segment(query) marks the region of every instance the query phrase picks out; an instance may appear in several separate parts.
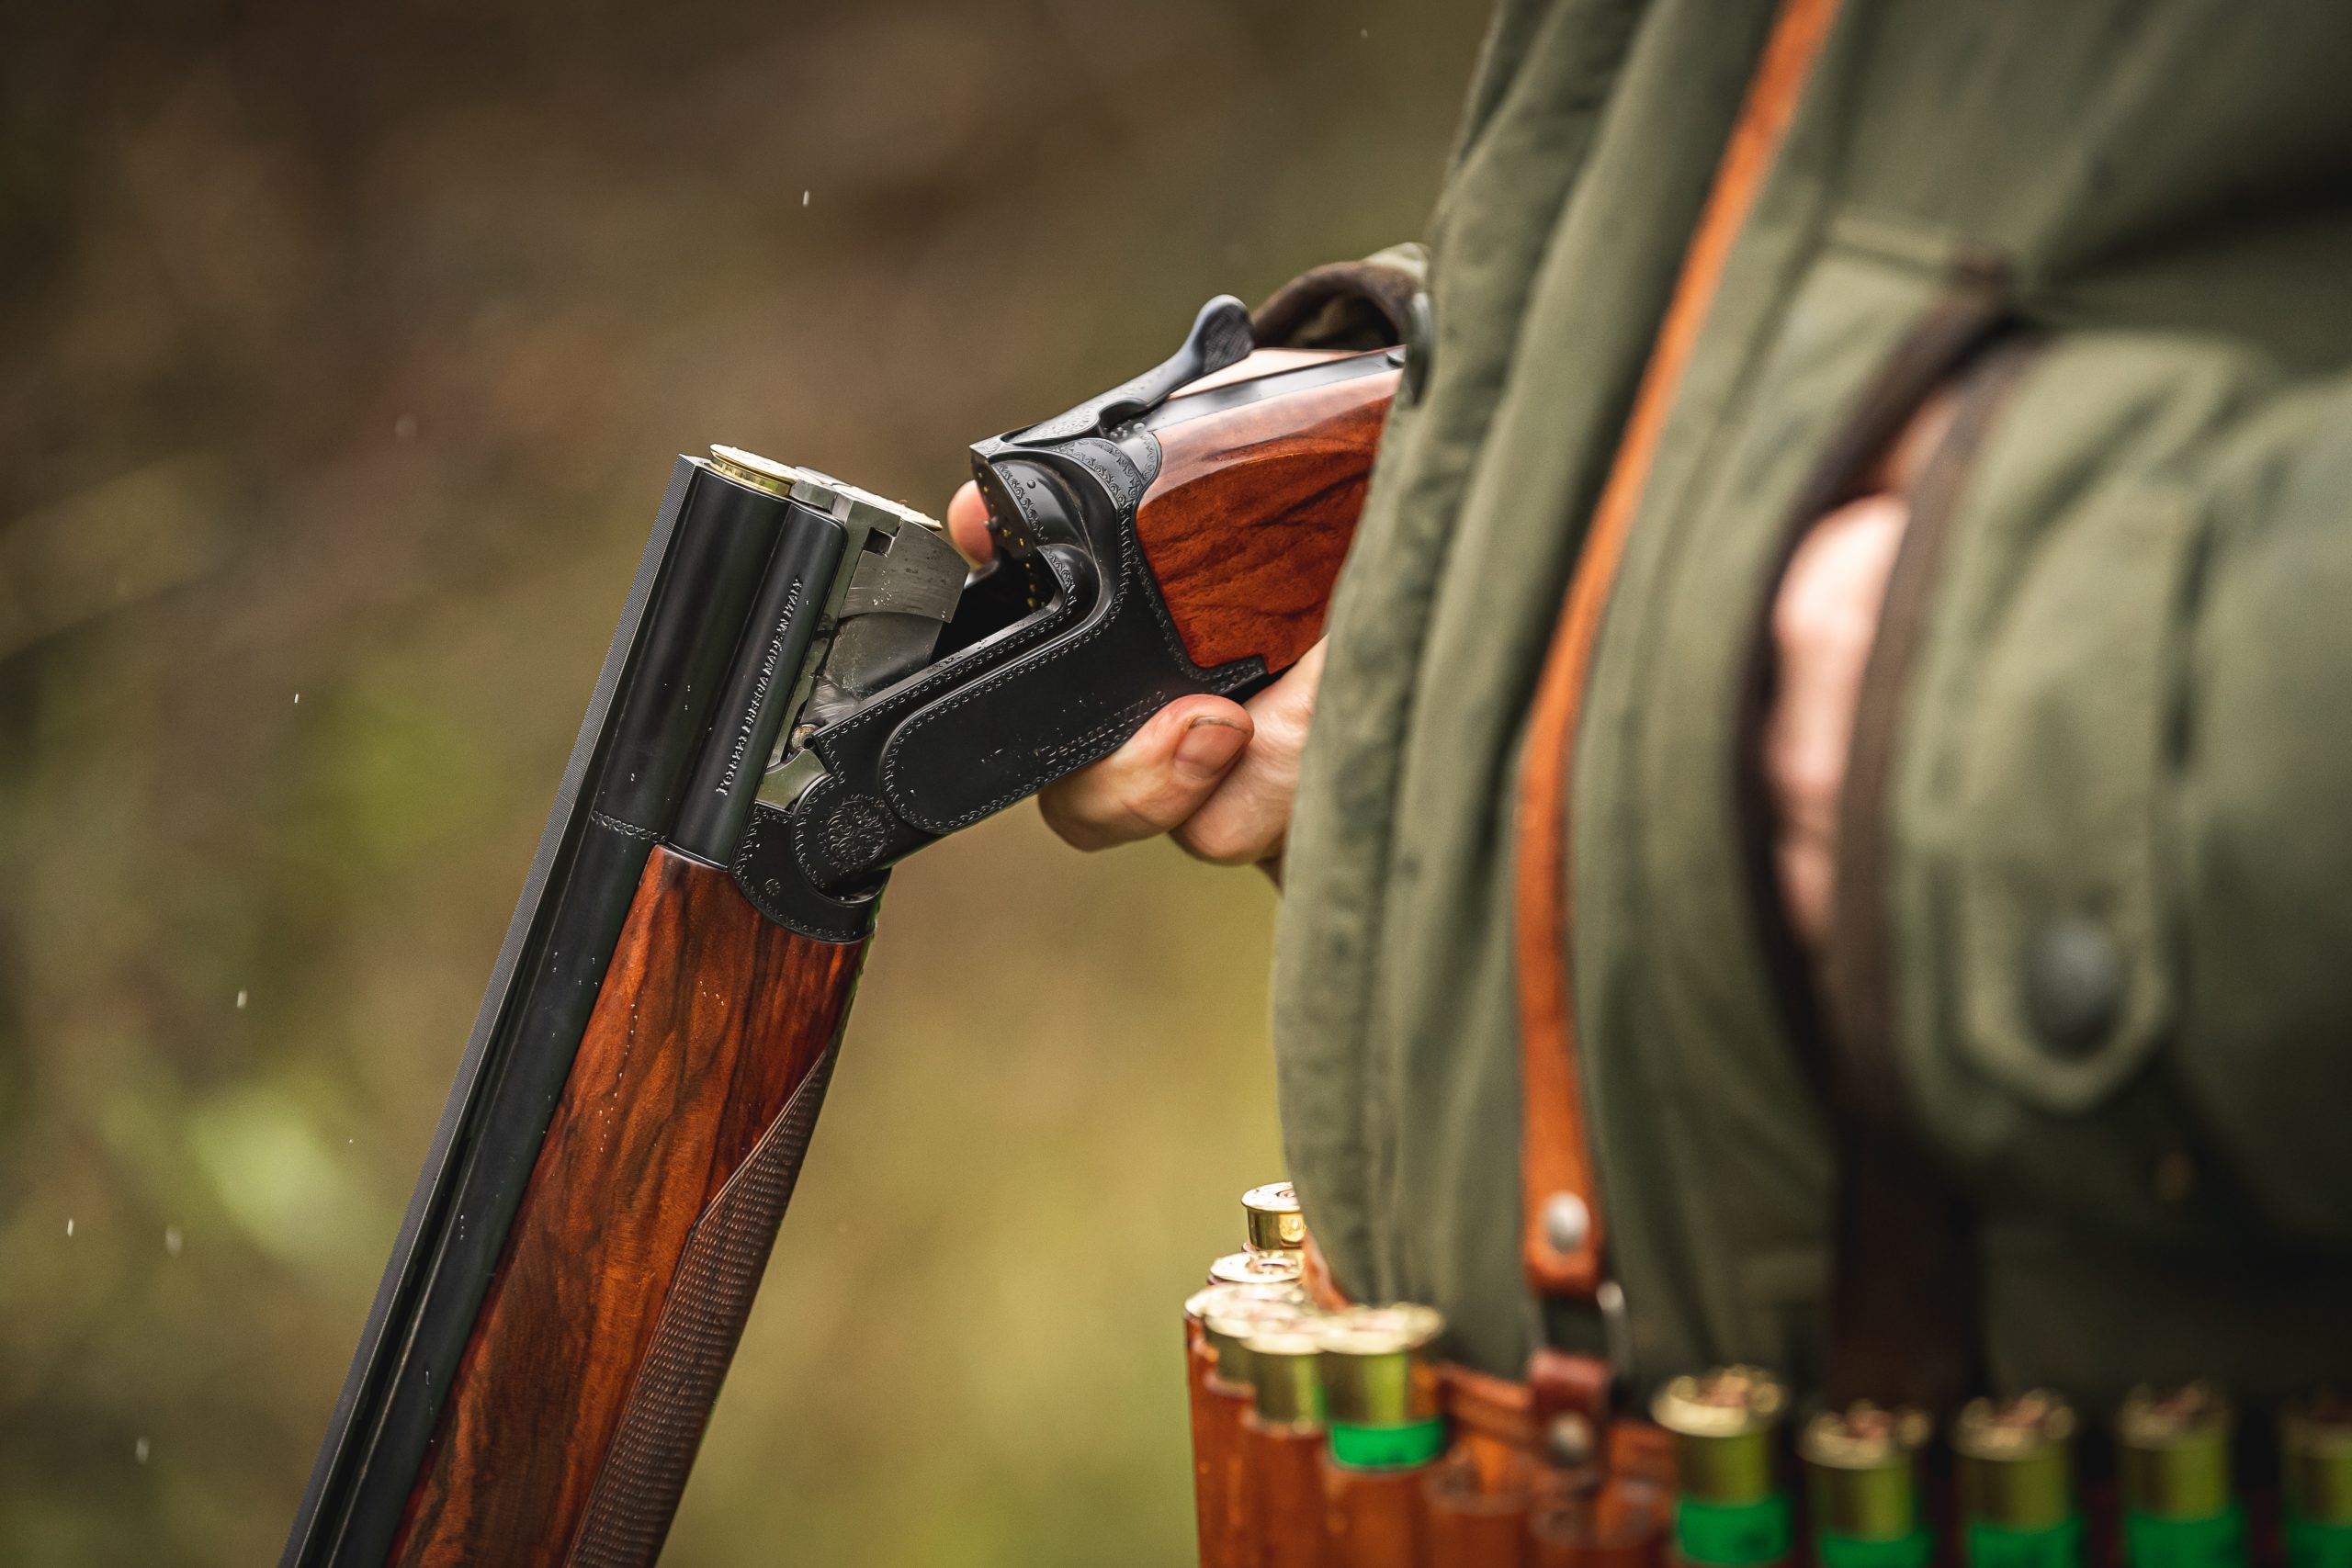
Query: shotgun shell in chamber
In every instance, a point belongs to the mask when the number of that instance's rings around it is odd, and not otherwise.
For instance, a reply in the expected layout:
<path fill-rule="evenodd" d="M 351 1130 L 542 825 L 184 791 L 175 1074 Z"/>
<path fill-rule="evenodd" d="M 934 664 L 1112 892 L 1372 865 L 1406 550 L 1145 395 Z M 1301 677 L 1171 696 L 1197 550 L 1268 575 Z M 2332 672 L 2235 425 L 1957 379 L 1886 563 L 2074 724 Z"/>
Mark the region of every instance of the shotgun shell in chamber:
<path fill-rule="evenodd" d="M 1735 1365 L 1671 1380 L 1653 1399 L 1652 1417 L 1671 1435 L 1676 1461 L 1675 1546 L 1683 1562 L 1723 1568 L 1751 1568 L 1785 1560 L 1791 1546 L 1792 1508 L 1779 1483 L 1775 1440 L 1787 1409 L 1786 1391 L 1775 1378 L 1758 1368 Z"/>
<path fill-rule="evenodd" d="M 1266 1425 L 1296 1428 L 1318 1427 L 1321 1419 L 1321 1390 L 1317 1364 L 1321 1342 L 1307 1320 L 1294 1325 L 1259 1327 L 1247 1336 L 1244 1342 L 1259 1420 Z"/>
<path fill-rule="evenodd" d="M 1303 1254 L 1297 1250 L 1264 1251 L 1245 1251 L 1223 1256 L 1211 1264 L 1208 1281 L 1213 1283 L 1298 1285 L 1304 1273 Z"/>
<path fill-rule="evenodd" d="M 1383 1306 L 1356 1306 L 1321 1317 L 1315 1326 L 1321 1354 L 1318 1360 L 1332 1459 L 1340 1464 L 1358 1469 L 1405 1469 L 1429 1462 L 1443 1452 L 1444 1432 L 1432 1348 L 1445 1327 L 1442 1315 L 1433 1308 L 1411 1303 Z"/>
<path fill-rule="evenodd" d="M 2296 1402 L 2282 1411 L 2279 1425 L 2288 1557 L 2294 1568 L 2319 1568 L 2352 1562 L 2352 1403 L 2331 1396 Z"/>
<path fill-rule="evenodd" d="M 1808 1472 L 1818 1556 L 1825 1568 L 1921 1568 L 1933 1558 L 1935 1540 L 1921 1504 L 1918 1458 L 1933 1429 L 1929 1417 L 1914 1408 L 1885 1409 L 1864 1400 L 1839 1411 L 1817 1414 L 1802 1429 L 1798 1446 Z"/>
<path fill-rule="evenodd" d="M 2074 1442 L 2078 1425 L 2071 1406 L 2055 1393 L 2038 1390 L 2005 1403 L 1978 1398 L 1962 1409 L 1953 1429 L 1968 1559 L 1973 1565 L 2028 1565 L 2031 1568 L 2062 1568 L 2080 1561 L 2083 1530 L 2075 1493 Z"/>
<path fill-rule="evenodd" d="M 1241 1195 L 1245 1224 L 1245 1247 L 1251 1252 L 1273 1252 L 1297 1250 L 1305 1246 L 1306 1231 L 1293 1185 L 1287 1181 L 1253 1188 Z"/>
<path fill-rule="evenodd" d="M 807 477 L 801 469 L 740 448 L 714 444 L 710 448 L 712 466 L 728 477 L 779 496 L 788 496 L 794 487 Z"/>

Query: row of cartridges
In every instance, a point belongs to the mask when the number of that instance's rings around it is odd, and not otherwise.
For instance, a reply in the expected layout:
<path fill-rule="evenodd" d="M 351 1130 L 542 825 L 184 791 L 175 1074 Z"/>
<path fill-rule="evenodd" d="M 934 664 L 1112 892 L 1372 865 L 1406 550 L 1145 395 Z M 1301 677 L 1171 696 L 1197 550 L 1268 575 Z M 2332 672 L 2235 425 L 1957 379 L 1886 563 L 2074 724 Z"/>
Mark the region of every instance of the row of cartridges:
<path fill-rule="evenodd" d="M 2097 1428 L 2057 1393 L 1971 1402 L 1941 1427 L 1924 1412 L 1860 1403 L 1796 1416 L 1787 1387 L 1765 1370 L 1734 1365 L 1670 1380 L 1649 1400 L 1646 1423 L 1622 1423 L 1573 1454 L 1528 1427 L 1517 1440 L 1493 1441 L 1493 1412 L 1528 1395 L 1522 1387 L 1438 1361 L 1443 1317 L 1426 1304 L 1339 1305 L 1336 1291 L 1308 1288 L 1311 1251 L 1295 1192 L 1286 1182 L 1243 1194 L 1244 1250 L 1219 1258 L 1184 1308 L 1197 1517 L 1203 1568 L 2352 1568 L 2352 1401 L 2320 1395 L 2288 1405 L 2259 1431 L 2243 1428 L 2227 1393 L 2207 1382 L 2136 1389 Z"/>

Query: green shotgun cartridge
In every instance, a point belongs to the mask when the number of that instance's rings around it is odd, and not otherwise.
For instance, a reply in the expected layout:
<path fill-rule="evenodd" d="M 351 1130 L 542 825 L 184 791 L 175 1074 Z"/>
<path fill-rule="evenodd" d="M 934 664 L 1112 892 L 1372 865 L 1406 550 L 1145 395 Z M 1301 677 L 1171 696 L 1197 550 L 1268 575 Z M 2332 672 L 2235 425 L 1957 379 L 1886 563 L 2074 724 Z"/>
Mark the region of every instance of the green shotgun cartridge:
<path fill-rule="evenodd" d="M 1216 1258 L 1209 1270 L 1209 1283 L 1299 1285 L 1304 1270 L 1303 1252 L 1297 1250 L 1244 1251 Z"/>
<path fill-rule="evenodd" d="M 2233 1413 L 2229 1399 L 2212 1385 L 2198 1381 L 2172 1390 L 2136 1388 L 2118 1409 L 2115 1430 L 2120 1465 L 2125 1559 L 2132 1568 L 2244 1568 L 2248 1557 L 2245 1515 L 2234 1494 L 2233 1476 Z"/>
<path fill-rule="evenodd" d="M 1773 1376 L 1751 1366 L 1732 1366 L 1673 1379 L 1653 1399 L 1652 1416 L 1672 1438 L 1677 1474 L 1674 1522 L 1674 1551 L 1683 1562 L 1715 1568 L 1759 1568 L 1786 1560 L 1792 1548 L 1792 1509 L 1788 1493 L 1780 1485 L 1776 1439 L 1788 1404 L 1784 1389 Z"/>
<path fill-rule="evenodd" d="M 1252 1383 L 1247 1340 L 1261 1329 L 1295 1327 L 1308 1321 L 1316 1310 L 1304 1300 L 1286 1300 L 1272 1294 L 1227 1295 L 1221 1292 L 1238 1291 L 1258 1292 L 1258 1287 L 1214 1287 L 1195 1296 L 1216 1296 L 1204 1304 L 1198 1317 L 1205 1342 L 1216 1352 L 1215 1381 L 1230 1388 L 1247 1389 Z"/>
<path fill-rule="evenodd" d="M 2074 1450 L 2076 1422 L 2072 1408 L 2053 1393 L 2036 1391 L 2007 1402 L 1978 1399 L 1963 1408 L 1953 1428 L 1952 1444 L 1957 1458 L 1969 1568 L 2080 1568 L 2084 1529 L 2075 1500 Z"/>
<path fill-rule="evenodd" d="M 1244 1339 L 1258 1418 L 1264 1425 L 1295 1430 L 1317 1429 L 1321 1426 L 1322 1393 L 1317 1364 L 1321 1348 L 1320 1338 L 1304 1320 L 1296 1325 L 1258 1327 Z"/>
<path fill-rule="evenodd" d="M 2328 1395 L 2290 1404 L 2280 1416 L 2279 1437 L 2283 1470 L 2285 1529 L 2289 1568 L 2352 1568 L 2352 1402 Z"/>
<path fill-rule="evenodd" d="M 1285 1181 L 1254 1188 L 1242 1194 L 1246 1249 L 1254 1252 L 1283 1252 L 1304 1248 L 1307 1235 L 1293 1184 Z"/>
<path fill-rule="evenodd" d="M 1837 1412 L 1823 1412 L 1805 1423 L 1798 1445 L 1808 1472 L 1816 1554 L 1823 1568 L 1925 1568 L 1934 1556 L 1935 1538 L 1921 1500 L 1919 1456 L 1933 1430 L 1929 1417 L 1915 1408 L 1885 1409 L 1865 1400 Z"/>
<path fill-rule="evenodd" d="M 1315 1326 L 1320 1352 L 1318 1359 L 1331 1458 L 1339 1464 L 1358 1470 L 1409 1469 L 1434 1461 L 1444 1451 L 1445 1435 L 1432 1348 L 1444 1329 L 1443 1316 L 1434 1308 L 1411 1303 L 1383 1306 L 1358 1306 L 1325 1315 Z"/>

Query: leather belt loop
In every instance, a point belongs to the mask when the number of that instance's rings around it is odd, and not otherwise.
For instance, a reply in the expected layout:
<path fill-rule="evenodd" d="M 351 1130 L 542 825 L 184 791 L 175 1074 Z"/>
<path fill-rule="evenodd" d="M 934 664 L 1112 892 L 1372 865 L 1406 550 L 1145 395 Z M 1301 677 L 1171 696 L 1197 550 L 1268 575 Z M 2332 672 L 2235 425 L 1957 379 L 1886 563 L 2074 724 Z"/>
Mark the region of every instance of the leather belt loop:
<path fill-rule="evenodd" d="M 1591 1302 L 1604 1280 L 1606 1227 L 1599 1201 L 1580 1083 L 1568 963 L 1567 792 L 1572 746 L 1600 616 L 1674 397 L 1735 242 L 1781 142 L 1839 0 L 1781 0 L 1694 231 L 1569 586 L 1531 715 L 1518 802 L 1515 920 L 1523 1094 L 1521 1253 L 1525 1275 L 1539 1295 Z"/>

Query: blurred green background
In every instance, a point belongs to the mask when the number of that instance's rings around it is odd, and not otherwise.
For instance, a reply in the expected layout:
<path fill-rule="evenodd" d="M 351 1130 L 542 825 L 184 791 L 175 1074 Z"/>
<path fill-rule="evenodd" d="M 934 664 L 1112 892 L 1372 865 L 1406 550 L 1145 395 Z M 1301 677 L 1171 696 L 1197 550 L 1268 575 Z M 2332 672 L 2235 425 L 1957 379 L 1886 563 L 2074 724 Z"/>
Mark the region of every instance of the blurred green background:
<path fill-rule="evenodd" d="M 1419 231 L 1475 47 L 1477 7 L 1299 0 L 836 6 L 198 3 L 12 8 L 0 24 L 0 1562 L 251 1564 L 276 1559 L 674 452 L 732 441 L 937 507 L 972 439 L 1046 415 L 1157 360 L 1211 292 L 1260 297 L 1298 269 Z M 823 1127 L 673 1536 L 668 1563 L 1182 1563 L 1192 1551 L 1176 1303 L 1234 1236 L 1238 1190 L 1280 1171 L 1263 1010 L 1271 890 L 1155 845 L 1089 860 L 1061 849 L 1023 809 L 928 852 L 898 876 Z"/>

